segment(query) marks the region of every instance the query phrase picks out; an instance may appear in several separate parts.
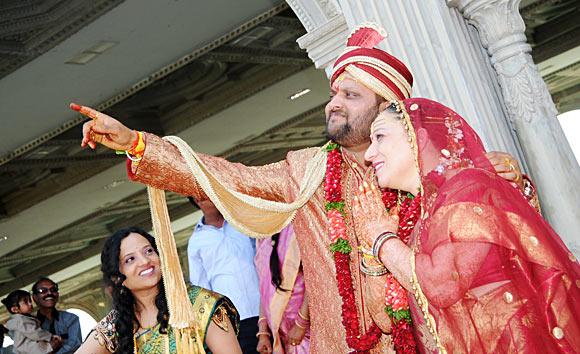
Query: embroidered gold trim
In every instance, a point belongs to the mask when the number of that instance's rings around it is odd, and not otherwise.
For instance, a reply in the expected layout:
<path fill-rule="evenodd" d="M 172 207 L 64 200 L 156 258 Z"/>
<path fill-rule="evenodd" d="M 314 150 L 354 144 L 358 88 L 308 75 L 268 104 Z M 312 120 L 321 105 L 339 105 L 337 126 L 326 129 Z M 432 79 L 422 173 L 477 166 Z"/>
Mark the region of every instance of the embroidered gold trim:
<path fill-rule="evenodd" d="M 219 306 L 215 311 L 212 320 L 216 325 L 224 331 L 227 332 L 229 331 L 228 324 L 228 319 L 227 311 L 221 306 Z"/>
<path fill-rule="evenodd" d="M 370 74 L 365 71 L 354 66 L 349 66 L 344 70 L 347 72 L 359 82 L 368 88 L 382 97 L 389 101 L 397 100 L 398 99 L 392 91 L 384 84 L 379 80 Z"/>
<path fill-rule="evenodd" d="M 447 352 L 441 342 L 434 317 L 429 311 L 429 302 L 420 286 L 416 272 L 415 263 L 415 257 L 417 250 L 418 237 L 411 251 L 410 263 L 412 273 L 411 282 L 413 295 L 422 313 L 427 327 L 432 335 L 441 354 L 446 354 Z M 403 102 L 399 102 L 404 122 L 408 127 L 408 133 L 415 160 L 416 166 L 420 176 L 421 172 L 419 161 L 417 140 L 415 130 L 410 117 Z M 421 202 L 421 218 L 423 218 L 425 211 L 424 199 Z M 420 181 L 420 193 L 423 194 L 423 185 Z"/>
<path fill-rule="evenodd" d="M 409 98 L 412 92 L 412 88 L 408 81 L 396 70 L 386 63 L 377 59 L 371 57 L 363 56 L 353 56 L 340 63 L 340 65 L 333 69 L 333 74 L 341 68 L 346 66 L 345 70 L 352 67 L 351 63 L 360 63 L 371 66 L 380 71 L 389 77 L 393 83 L 395 83 L 406 97 L 404 98 Z"/>
<path fill-rule="evenodd" d="M 416 133 L 410 117 L 406 109 L 404 102 L 399 101 L 399 107 L 400 107 L 405 126 L 408 127 L 407 132 L 413 152 L 415 160 L 415 164 L 420 177 L 421 175 L 421 169 L 419 161 L 417 140 Z M 422 195 L 423 191 L 423 187 L 422 182 L 420 179 L 419 191 Z M 423 214 L 425 211 L 424 205 L 422 205 L 421 212 L 423 218 Z"/>
<path fill-rule="evenodd" d="M 412 250 L 410 259 L 412 274 L 411 282 L 413 294 L 419 306 L 424 318 L 427 327 L 432 335 L 439 350 L 441 354 L 446 354 L 447 352 L 442 343 L 437 331 L 436 323 L 434 318 L 429 311 L 429 305 L 428 301 L 421 288 L 416 274 L 415 267 L 415 251 L 417 250 Z"/>

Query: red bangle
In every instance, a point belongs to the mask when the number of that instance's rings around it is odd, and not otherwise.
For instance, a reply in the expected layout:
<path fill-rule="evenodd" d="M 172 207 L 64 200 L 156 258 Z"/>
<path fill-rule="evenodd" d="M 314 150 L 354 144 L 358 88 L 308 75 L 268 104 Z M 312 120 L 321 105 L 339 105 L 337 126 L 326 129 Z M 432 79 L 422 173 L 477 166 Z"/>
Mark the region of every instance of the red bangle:
<path fill-rule="evenodd" d="M 132 146 L 126 151 L 132 151 L 136 148 L 138 144 L 140 139 L 139 132 L 133 130 L 133 132 L 137 133 L 136 137 L 132 144 Z"/>
<path fill-rule="evenodd" d="M 133 156 L 135 156 L 139 158 L 143 155 L 145 148 L 145 143 L 144 139 L 143 134 L 142 132 L 137 132 L 138 137 L 137 138 L 137 144 L 132 147 L 131 149 L 127 150 L 127 153 Z"/>

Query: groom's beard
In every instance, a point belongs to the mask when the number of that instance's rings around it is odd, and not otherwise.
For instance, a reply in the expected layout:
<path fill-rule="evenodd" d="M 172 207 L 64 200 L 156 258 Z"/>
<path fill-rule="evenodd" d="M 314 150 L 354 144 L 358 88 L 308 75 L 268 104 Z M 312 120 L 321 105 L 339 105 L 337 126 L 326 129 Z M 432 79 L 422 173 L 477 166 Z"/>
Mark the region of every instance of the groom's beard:
<path fill-rule="evenodd" d="M 347 119 L 343 124 L 329 131 L 329 123 L 330 117 L 327 117 L 326 132 L 327 138 L 345 147 L 357 146 L 369 142 L 370 128 L 372 123 L 378 114 L 378 106 L 370 107 L 367 111 L 356 117 L 349 117 L 348 113 L 341 111 L 330 112 L 332 114 L 340 114 Z"/>

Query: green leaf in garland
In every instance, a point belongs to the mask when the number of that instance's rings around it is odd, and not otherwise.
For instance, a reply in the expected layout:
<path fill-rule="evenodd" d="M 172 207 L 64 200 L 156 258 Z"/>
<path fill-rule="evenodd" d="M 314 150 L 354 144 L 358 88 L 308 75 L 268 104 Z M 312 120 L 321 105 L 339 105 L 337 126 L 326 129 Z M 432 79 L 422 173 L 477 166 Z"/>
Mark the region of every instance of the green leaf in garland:
<path fill-rule="evenodd" d="M 391 306 L 387 306 L 386 308 L 385 306 L 385 310 L 391 319 L 393 320 L 395 324 L 404 319 L 407 323 L 411 323 L 411 315 L 409 310 L 403 310 L 393 311 L 392 307 Z"/>
<path fill-rule="evenodd" d="M 331 142 L 327 144 L 325 149 L 326 149 L 327 153 L 328 152 L 341 148 L 339 147 L 341 146 L 333 142 Z"/>
<path fill-rule="evenodd" d="M 325 205 L 325 210 L 328 211 L 334 209 L 338 211 L 343 214 L 344 214 L 345 201 L 340 201 L 338 202 L 327 202 Z"/>
<path fill-rule="evenodd" d="M 339 252 L 344 254 L 348 254 L 352 251 L 352 247 L 350 245 L 348 241 L 341 238 L 338 238 L 338 240 L 330 245 L 330 251 L 334 253 L 335 252 Z"/>

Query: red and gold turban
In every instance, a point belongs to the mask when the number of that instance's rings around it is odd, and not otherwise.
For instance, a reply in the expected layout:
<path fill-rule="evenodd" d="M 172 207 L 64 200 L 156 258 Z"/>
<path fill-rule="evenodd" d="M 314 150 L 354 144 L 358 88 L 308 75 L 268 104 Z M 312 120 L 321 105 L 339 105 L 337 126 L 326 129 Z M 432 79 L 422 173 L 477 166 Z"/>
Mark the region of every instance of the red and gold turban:
<path fill-rule="evenodd" d="M 330 82 L 331 86 L 345 71 L 362 84 L 387 100 L 403 100 L 411 97 L 413 77 L 410 71 L 400 60 L 380 49 L 373 48 L 387 36 L 383 29 L 371 24 L 363 24 L 352 32 L 347 41 L 347 47 L 335 62 Z"/>

